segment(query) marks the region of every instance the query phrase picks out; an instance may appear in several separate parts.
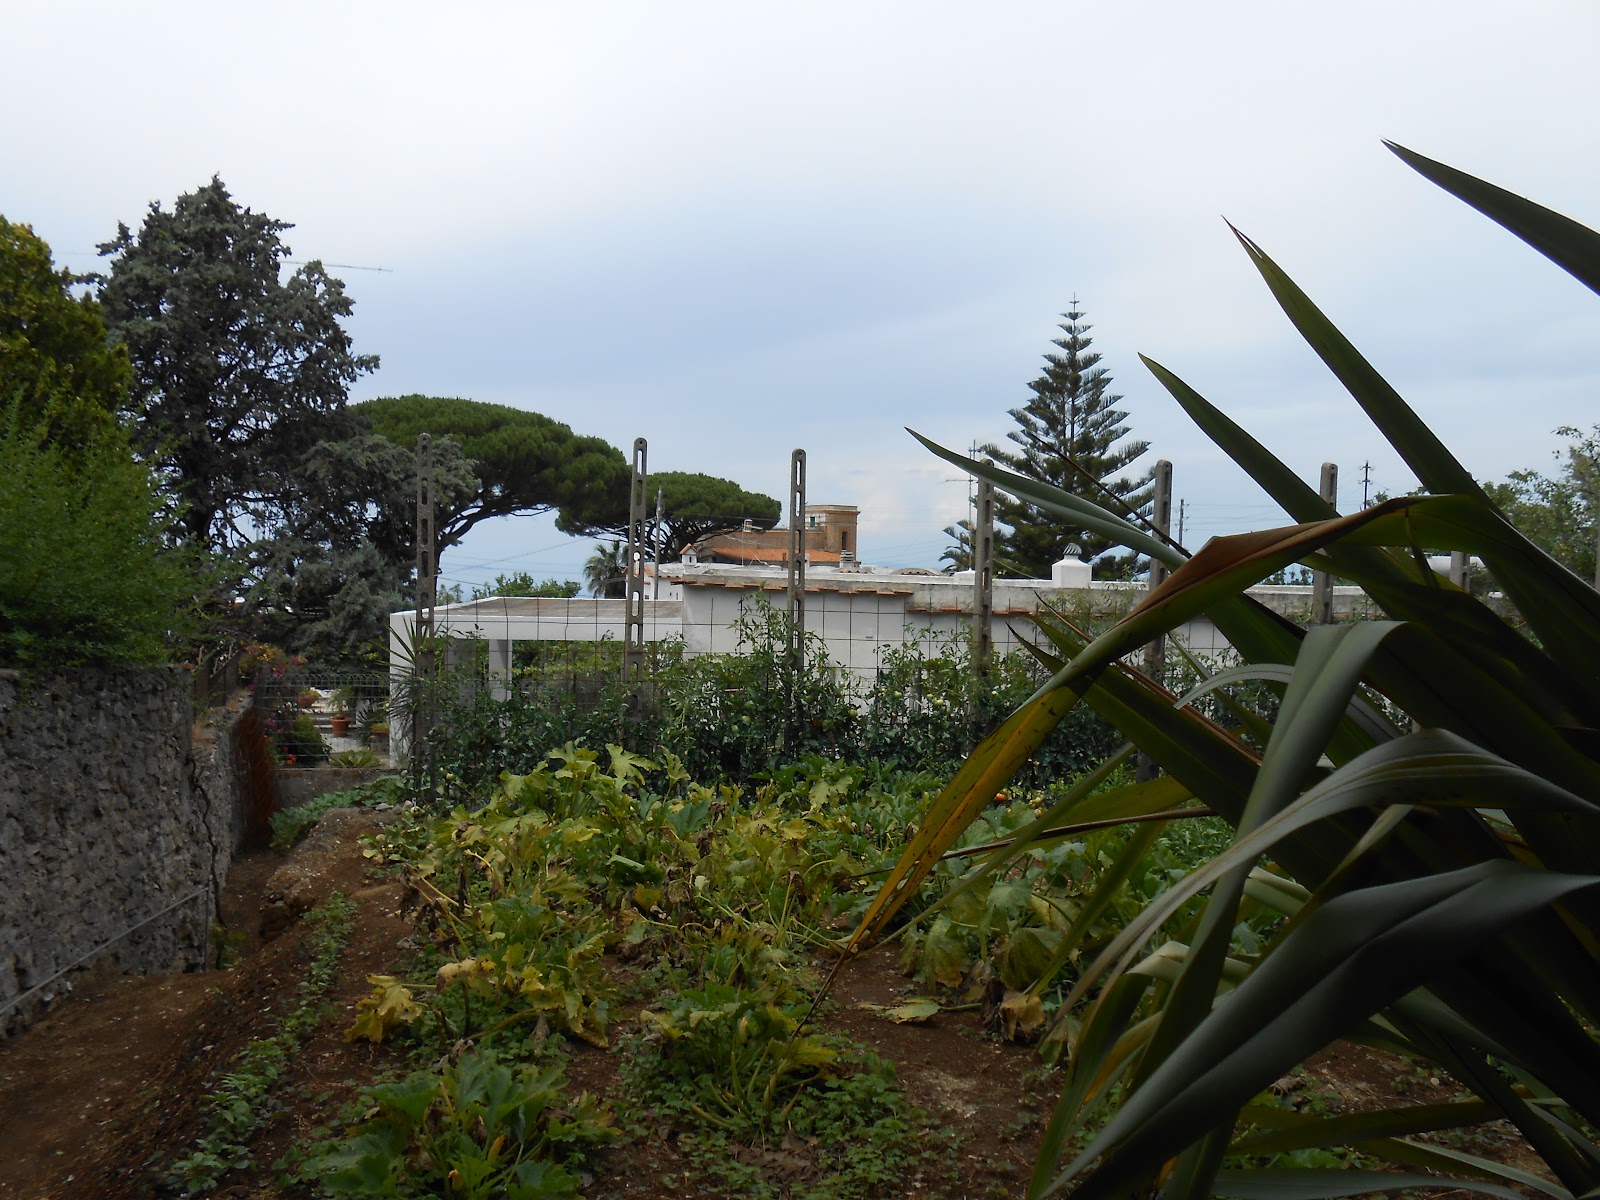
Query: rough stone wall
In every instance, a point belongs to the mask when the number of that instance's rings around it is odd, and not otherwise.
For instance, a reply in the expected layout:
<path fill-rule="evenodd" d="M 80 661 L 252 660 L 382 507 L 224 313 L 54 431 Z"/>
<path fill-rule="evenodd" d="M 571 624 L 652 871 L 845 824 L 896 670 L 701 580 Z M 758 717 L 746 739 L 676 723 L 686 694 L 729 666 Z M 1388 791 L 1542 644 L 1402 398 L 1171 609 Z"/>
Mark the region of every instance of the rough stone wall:
<path fill-rule="evenodd" d="M 189 674 L 177 668 L 78 668 L 44 681 L 0 670 L 0 913 L 0 1036 L 19 1027 L 70 986 L 72 975 L 97 964 L 137 973 L 192 969 L 206 963 L 219 888 L 244 831 L 237 750 L 230 720 L 222 721 L 198 752 L 192 743 L 192 694 Z"/>

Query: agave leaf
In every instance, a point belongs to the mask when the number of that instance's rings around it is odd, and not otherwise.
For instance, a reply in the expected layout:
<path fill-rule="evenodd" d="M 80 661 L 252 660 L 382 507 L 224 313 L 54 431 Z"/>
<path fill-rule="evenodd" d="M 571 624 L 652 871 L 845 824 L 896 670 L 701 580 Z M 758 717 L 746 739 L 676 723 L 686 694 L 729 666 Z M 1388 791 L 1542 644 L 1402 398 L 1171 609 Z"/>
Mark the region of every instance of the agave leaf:
<path fill-rule="evenodd" d="M 1458 493 L 1482 498 L 1483 493 L 1473 478 L 1439 439 L 1297 285 L 1254 241 L 1229 225 L 1286 315 L 1311 347 L 1340 380 L 1427 489 L 1438 494 Z"/>
<path fill-rule="evenodd" d="M 1579 1134 L 1558 1120 L 1553 1121 L 1543 1102 L 1550 1100 L 1550 1092 L 1541 1085 L 1528 1089 L 1527 1097 L 1512 1085 L 1512 1080 L 1482 1055 L 1433 1030 L 1411 1026 L 1397 1013 L 1391 1013 L 1391 1020 L 1434 1060 L 1513 1122 L 1559 1180 L 1575 1191 L 1587 1191 L 1600 1181 L 1595 1172 L 1600 1162 L 1600 1151 L 1585 1134 Z M 1392 1147 L 1388 1153 L 1392 1160 L 1434 1167 L 1432 1160 L 1414 1157 L 1419 1148 L 1402 1140 L 1398 1152 Z M 1513 1077 L 1519 1069 L 1511 1060 L 1505 1060 Z M 1585 1090 L 1593 1089 L 1593 1080 L 1578 1083 Z M 1528 1097 L 1542 1101 L 1537 1108 Z"/>
<path fill-rule="evenodd" d="M 1293 916 L 1301 910 L 1310 899 L 1311 893 L 1299 883 L 1261 868 L 1256 868 L 1251 871 L 1246 884 L 1246 893 L 1259 904 L 1286 916 Z"/>
<path fill-rule="evenodd" d="M 1524 1196 L 1532 1193 L 1551 1196 L 1559 1200 L 1572 1200 L 1572 1191 L 1531 1172 L 1447 1147 L 1396 1139 L 1384 1143 L 1386 1158 L 1435 1171 L 1471 1171 L 1490 1180 L 1502 1180 L 1510 1185 L 1520 1187 Z"/>
<path fill-rule="evenodd" d="M 1443 1188 L 1522 1200 L 1525 1194 L 1513 1187 L 1469 1178 L 1350 1169 L 1273 1168 L 1255 1171 L 1233 1170 L 1219 1171 L 1213 1181 L 1214 1195 L 1235 1200 L 1318 1200 L 1421 1188 L 1436 1190 Z M 1549 1194 L 1565 1196 L 1565 1192 L 1558 1189 Z"/>
<path fill-rule="evenodd" d="M 1302 522 L 1313 522 L 1338 517 L 1338 510 L 1244 429 L 1234 422 L 1175 374 L 1142 353 L 1140 359 L 1201 430 L 1278 503 L 1292 519 Z"/>
<path fill-rule="evenodd" d="M 1174 1033 L 1156 1044 L 1162 1054 L 1186 1025 L 1193 1026 L 1209 1008 L 1216 966 L 1225 954 L 1236 909 L 1252 862 L 1281 839 L 1264 843 L 1254 834 L 1259 826 L 1282 827 L 1282 810 L 1294 811 L 1300 802 L 1289 803 L 1308 780 L 1333 725 L 1341 720 L 1356 680 L 1377 646 L 1395 627 L 1387 623 L 1321 628 L 1308 636 L 1259 774 L 1251 780 L 1245 803 L 1223 808 L 1239 833 L 1232 848 L 1164 893 L 1123 929 L 1082 974 L 1065 1004 L 1069 1007 L 1108 970 L 1124 970 L 1133 952 L 1182 905 L 1205 887 L 1231 877 L 1231 883 L 1214 898 L 1215 913 L 1208 906 L 1206 942 L 1212 976 L 1209 986 L 1204 975 L 1185 987 L 1180 1016 L 1172 1017 Z M 1311 866 L 1319 879 L 1338 863 L 1330 855 L 1336 842 L 1324 841 L 1320 861 L 1301 857 L 1301 866 Z M 1187 766 L 1165 761 L 1157 750 L 1150 752 L 1181 777 Z M 1355 801 L 1343 809 L 1318 814 L 1324 818 L 1360 805 Z M 1310 821 L 1292 826 L 1287 832 L 1294 833 Z M 1098 689 L 1089 699 L 1098 707 Z"/>
<path fill-rule="evenodd" d="M 1459 495 L 1463 504 L 1483 514 L 1499 516 L 1477 483 L 1420 418 L 1279 267 L 1256 244 L 1235 229 L 1235 233 L 1285 313 L 1431 493 Z M 1576 599 L 1569 586 L 1548 597 L 1543 590 L 1550 585 L 1549 567 L 1565 570 L 1553 563 L 1532 580 L 1518 574 L 1518 565 L 1543 554 L 1501 519 L 1509 538 L 1478 551 L 1539 638 L 1558 656 L 1579 652 L 1593 661 L 1596 651 L 1593 635 L 1595 613 L 1600 611 L 1600 599 L 1591 589 L 1588 622 L 1569 626 L 1549 605 L 1566 606 Z M 1510 558 L 1502 557 L 1508 540 L 1519 542 L 1526 548 Z"/>
<path fill-rule="evenodd" d="M 1070 1135 L 1097 1096 L 1120 1072 L 1129 1059 L 1128 1046 L 1123 1040 L 1138 1008 L 1153 980 L 1147 977 L 1126 976 L 1104 991 L 1091 1011 L 1074 1046 L 1072 1068 L 1061 1097 L 1041 1139 L 1041 1147 L 1027 1193 L 1030 1200 L 1045 1195 L 1050 1188 L 1052 1166 L 1062 1159 Z"/>
<path fill-rule="evenodd" d="M 1241 682 L 1268 681 L 1287 684 L 1293 677 L 1295 666 L 1283 663 L 1249 663 L 1217 671 L 1180 698 L 1179 705 L 1186 705 L 1206 694 Z M 1353 721 L 1366 737 L 1369 747 L 1401 736 L 1402 732 L 1368 700 L 1358 693 L 1352 693 L 1345 715 Z M 1264 731 L 1270 733 L 1270 726 L 1264 726 Z"/>
<path fill-rule="evenodd" d="M 1078 693 L 1069 686 L 1035 695 L 980 744 L 932 804 L 919 829 L 904 850 L 844 948 L 846 958 L 860 943 L 879 934 L 977 815 L 986 807 L 1077 701 Z"/>
<path fill-rule="evenodd" d="M 1343 716 L 1367 658 L 1393 627 L 1386 622 L 1319 628 L 1308 633 L 1259 770 L 1236 828 L 1242 838 L 1282 809 L 1311 781 L 1325 745 Z M 1208 903 L 1182 973 L 1162 1009 L 1160 1025 L 1141 1063 L 1137 1078 L 1141 1083 L 1211 1011 L 1225 967 L 1250 864 L 1233 857 Z"/>
<path fill-rule="evenodd" d="M 1494 651 L 1555 684 L 1559 678 L 1531 646 L 1481 603 L 1388 549 L 1357 545 L 1357 538 L 1323 547 L 1334 573 L 1361 586 L 1390 616 L 1454 629 L 1459 646 Z M 1147 358 L 1146 364 L 1193 420 L 1295 519 L 1307 523 L 1337 516 L 1336 510 L 1263 446 L 1165 367 Z M 1487 550 L 1506 570 L 1506 561 L 1515 561 L 1515 579 L 1531 575 L 1546 580 L 1562 593 L 1588 587 L 1524 538 L 1495 525 L 1484 512 L 1485 505 L 1473 505 L 1472 524 L 1481 530 L 1469 543 L 1435 547 L 1485 551 L 1479 543 L 1484 531 L 1497 543 Z M 1595 602 L 1592 588 L 1575 596 L 1579 604 Z M 1450 542 L 1462 543 L 1465 535 L 1454 528 Z"/>
<path fill-rule="evenodd" d="M 1424 979 L 1524 915 L 1576 891 L 1600 886 L 1600 877 L 1559 875 L 1502 862 L 1483 863 L 1444 874 L 1380 885 L 1334 898 L 1301 922 L 1239 987 L 1130 1095 L 1090 1145 L 1054 1182 L 1062 1185 L 1099 1157 L 1101 1164 L 1074 1194 L 1085 1197 L 1110 1195 L 1215 1126 L 1217 1112 L 1233 1113 L 1274 1079 L 1362 1017 L 1418 986 Z"/>
<path fill-rule="evenodd" d="M 1593 291 L 1600 292 L 1600 234 L 1573 220 L 1529 200 L 1442 163 L 1438 162 L 1387 140 L 1385 146 L 1414 170 L 1498 223 L 1578 279 Z"/>
<path fill-rule="evenodd" d="M 1158 980 L 1171 983 L 1178 980 L 1191 956 L 1191 947 L 1184 943 L 1169 940 L 1127 970 L 1126 975 L 1147 975 Z M 1221 990 L 1226 991 L 1240 982 L 1249 974 L 1250 965 L 1241 959 L 1228 957 L 1223 960 L 1220 978 L 1228 987 Z"/>
<path fill-rule="evenodd" d="M 1258 1131 L 1234 1139 L 1229 1152 L 1257 1157 L 1311 1147 L 1342 1145 L 1379 1138 L 1390 1138 L 1476 1125 L 1497 1119 L 1501 1114 L 1481 1099 L 1447 1104 L 1419 1105 L 1357 1113 L 1324 1115 L 1259 1105 L 1246 1106 L 1240 1116 Z"/>
<path fill-rule="evenodd" d="M 1512 808 L 1538 805 L 1558 811 L 1595 808 L 1590 803 L 1513 764 L 1485 752 L 1444 731 L 1427 731 L 1381 746 L 1303 793 L 1292 803 L 1239 837 L 1221 854 L 1172 885 L 1130 922 L 1083 973 L 1068 1003 L 1073 1002 L 1117 962 L 1126 959 L 1186 902 L 1233 870 L 1277 849 L 1284 840 L 1341 813 L 1404 799 L 1413 803 L 1472 805 L 1491 799 Z"/>

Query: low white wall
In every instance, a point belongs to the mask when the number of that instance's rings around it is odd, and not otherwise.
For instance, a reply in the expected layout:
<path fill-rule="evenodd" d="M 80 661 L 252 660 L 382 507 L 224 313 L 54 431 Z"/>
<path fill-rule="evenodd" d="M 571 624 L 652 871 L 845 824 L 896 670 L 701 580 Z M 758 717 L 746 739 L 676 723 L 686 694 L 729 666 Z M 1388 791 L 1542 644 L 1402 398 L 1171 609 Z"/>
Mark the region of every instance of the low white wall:
<path fill-rule="evenodd" d="M 887 650 L 928 635 L 947 636 L 970 624 L 974 597 L 971 575 L 945 576 L 866 569 L 854 572 L 812 567 L 806 577 L 805 622 L 808 632 L 820 636 L 834 665 L 870 681 Z M 683 599 L 643 602 L 643 635 L 646 643 L 681 638 L 685 654 L 738 653 L 740 618 L 759 595 L 775 608 L 786 609 L 786 574 L 771 568 L 679 563 L 665 568 L 663 582 Z M 488 642 L 491 680 L 501 689 L 509 679 L 512 645 L 525 641 L 583 642 L 625 638 L 626 602 L 622 600 L 539 598 L 496 598 L 441 607 L 436 612 L 437 629 L 448 636 Z M 1122 615 L 1147 593 L 1144 584 L 1098 581 L 1079 587 L 1062 587 L 1051 581 L 999 580 L 993 588 L 993 644 L 999 654 L 1015 649 L 1030 627 L 1029 615 L 1045 605 L 1098 620 Z M 1305 620 L 1312 606 L 1309 586 L 1252 588 L 1250 595 L 1283 614 Z M 1195 654 L 1209 657 L 1227 652 L 1228 644 L 1208 619 L 1198 617 L 1174 633 Z M 1346 619 L 1368 615 L 1373 606 L 1359 587 L 1335 587 L 1335 615 Z M 400 648 L 408 643 L 413 614 L 406 612 L 391 617 L 392 670 L 399 675 L 409 669 Z"/>

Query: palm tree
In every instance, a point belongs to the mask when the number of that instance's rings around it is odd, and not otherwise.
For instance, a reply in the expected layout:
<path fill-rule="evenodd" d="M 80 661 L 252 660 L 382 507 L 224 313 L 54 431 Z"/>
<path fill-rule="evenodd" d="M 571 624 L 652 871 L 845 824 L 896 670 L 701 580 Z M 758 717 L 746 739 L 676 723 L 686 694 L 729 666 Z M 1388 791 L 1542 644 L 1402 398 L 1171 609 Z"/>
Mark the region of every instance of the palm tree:
<path fill-rule="evenodd" d="M 583 571 L 586 585 L 593 596 L 600 598 L 624 598 L 627 567 L 627 549 L 620 540 L 613 539 L 609 544 L 596 543 L 595 551 L 586 562 Z"/>
<path fill-rule="evenodd" d="M 954 524 L 945 527 L 942 532 L 955 542 L 945 550 L 941 556 L 941 561 L 948 564 L 942 568 L 943 573 L 950 574 L 973 569 L 973 552 L 972 525 L 970 520 L 962 519 Z"/>

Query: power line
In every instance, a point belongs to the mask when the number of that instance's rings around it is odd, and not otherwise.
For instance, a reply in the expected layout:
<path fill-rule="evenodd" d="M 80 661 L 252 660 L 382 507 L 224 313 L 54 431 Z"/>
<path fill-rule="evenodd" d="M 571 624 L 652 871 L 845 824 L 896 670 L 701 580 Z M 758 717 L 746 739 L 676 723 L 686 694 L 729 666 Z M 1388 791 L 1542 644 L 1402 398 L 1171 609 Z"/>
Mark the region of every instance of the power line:
<path fill-rule="evenodd" d="M 338 263 L 324 263 L 319 260 L 301 260 L 285 259 L 281 261 L 291 265 L 308 265 L 312 262 L 316 262 L 325 267 L 347 270 L 360 270 L 372 272 L 393 273 L 394 269 L 385 267 L 377 267 Z"/>

